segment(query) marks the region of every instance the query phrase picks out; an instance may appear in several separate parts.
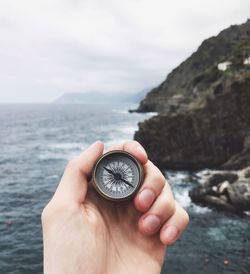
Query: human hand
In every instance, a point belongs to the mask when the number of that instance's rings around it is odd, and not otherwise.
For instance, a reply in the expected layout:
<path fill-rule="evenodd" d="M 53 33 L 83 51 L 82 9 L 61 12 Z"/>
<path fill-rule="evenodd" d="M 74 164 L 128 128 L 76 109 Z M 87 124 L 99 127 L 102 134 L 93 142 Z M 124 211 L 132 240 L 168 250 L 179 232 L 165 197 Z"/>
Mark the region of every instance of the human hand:
<path fill-rule="evenodd" d="M 44 274 L 51 274 L 63 273 L 76 274 L 80 273 L 89 274 L 127 274 L 131 273 L 144 274 L 160 273 L 164 258 L 166 245 L 173 244 L 181 235 L 189 221 L 187 213 L 174 199 L 170 188 L 164 177 L 157 167 L 148 159 L 145 151 L 137 141 L 128 141 L 123 144 L 113 146 L 110 150 L 118 149 L 127 151 L 135 156 L 143 165 L 145 177 L 141 188 L 132 201 L 114 202 L 106 200 L 100 196 L 89 183 L 91 172 L 96 162 L 103 153 L 104 145 L 98 140 L 78 156 L 69 162 L 63 176 L 53 197 L 42 212 L 42 219 L 44 250 Z"/>

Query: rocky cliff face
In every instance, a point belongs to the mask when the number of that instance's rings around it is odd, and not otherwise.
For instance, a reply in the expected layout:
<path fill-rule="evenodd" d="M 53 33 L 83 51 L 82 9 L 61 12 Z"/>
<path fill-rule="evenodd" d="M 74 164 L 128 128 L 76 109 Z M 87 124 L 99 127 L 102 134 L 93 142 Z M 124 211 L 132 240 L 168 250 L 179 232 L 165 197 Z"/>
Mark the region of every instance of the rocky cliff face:
<path fill-rule="evenodd" d="M 135 139 L 142 143 L 147 150 L 150 159 L 155 162 L 161 167 L 179 169 L 224 168 L 242 168 L 250 163 L 249 145 L 250 135 L 250 74 L 248 80 L 234 82 L 228 86 L 214 99 L 207 101 L 205 106 L 185 113 L 180 113 L 175 115 L 163 114 L 154 117 L 139 124 L 139 129 L 135 134 Z"/>
<path fill-rule="evenodd" d="M 245 24 L 238 26 L 233 26 L 221 32 L 217 37 L 213 37 L 204 41 L 197 51 L 170 74 L 162 84 L 149 93 L 139 106 L 139 111 L 159 111 L 159 115 L 139 124 L 139 129 L 135 134 L 135 139 L 142 143 L 148 151 L 149 158 L 163 168 L 186 169 L 216 168 L 237 169 L 250 165 L 250 67 L 247 61 L 250 54 L 250 19 Z M 222 68 L 218 69 L 218 63 Z"/>

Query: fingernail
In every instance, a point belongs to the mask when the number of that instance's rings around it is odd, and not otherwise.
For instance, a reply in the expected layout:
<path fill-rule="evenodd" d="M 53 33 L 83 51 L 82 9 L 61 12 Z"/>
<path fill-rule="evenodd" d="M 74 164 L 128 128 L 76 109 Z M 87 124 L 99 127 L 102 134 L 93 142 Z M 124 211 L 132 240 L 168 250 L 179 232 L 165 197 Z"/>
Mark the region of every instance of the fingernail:
<path fill-rule="evenodd" d="M 154 200 L 155 199 L 155 195 L 153 191 L 149 189 L 145 189 L 143 190 L 139 193 L 138 197 L 140 204 L 143 208 L 145 210 L 147 210 L 150 206 Z"/>
<path fill-rule="evenodd" d="M 146 232 L 151 233 L 152 233 L 156 232 L 160 225 L 161 221 L 159 217 L 154 215 L 148 215 L 143 221 L 143 226 Z"/>
<path fill-rule="evenodd" d="M 173 242 L 177 237 L 178 233 L 178 229 L 174 226 L 170 225 L 172 226 L 168 226 L 164 231 L 164 239 L 169 242 Z"/>

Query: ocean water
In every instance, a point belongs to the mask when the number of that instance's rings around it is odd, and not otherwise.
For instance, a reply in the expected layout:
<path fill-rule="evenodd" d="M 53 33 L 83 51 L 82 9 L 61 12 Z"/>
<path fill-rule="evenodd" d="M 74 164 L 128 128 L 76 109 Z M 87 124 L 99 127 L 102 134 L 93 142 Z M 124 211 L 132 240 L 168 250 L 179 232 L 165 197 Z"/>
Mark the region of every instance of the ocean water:
<path fill-rule="evenodd" d="M 148 118 L 154 114 L 128 114 L 127 109 L 135 107 L 127 104 L 105 105 L 76 105 L 31 104 L 27 105 L 0 105 L 0 274 L 15 274 L 20 273 L 29 274 L 42 273 L 42 239 L 40 219 L 41 211 L 53 194 L 62 174 L 67 161 L 97 139 L 101 140 L 108 146 L 132 138 L 138 122 Z M 215 212 L 209 209 L 192 204 L 187 192 L 198 183 L 200 179 L 199 174 L 190 174 L 186 172 L 173 172 L 166 168 L 166 174 L 173 189 L 176 198 L 186 209 L 190 215 L 190 225 L 181 239 L 172 247 L 168 248 L 162 273 L 174 274 L 223 273 L 250 273 L 250 219 L 246 216 L 237 216 Z"/>

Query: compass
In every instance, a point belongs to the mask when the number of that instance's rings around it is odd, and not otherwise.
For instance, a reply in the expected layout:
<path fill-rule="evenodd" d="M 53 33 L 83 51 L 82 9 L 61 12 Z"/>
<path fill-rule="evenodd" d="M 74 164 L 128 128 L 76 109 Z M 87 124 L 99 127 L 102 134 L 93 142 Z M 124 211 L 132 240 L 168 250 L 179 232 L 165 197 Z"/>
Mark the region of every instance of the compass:
<path fill-rule="evenodd" d="M 120 150 L 113 150 L 102 155 L 102 156 L 97 162 L 93 170 L 92 175 L 92 181 L 95 188 L 100 195 L 109 200 L 115 201 L 119 201 L 127 199 L 133 196 L 138 190 L 142 183 L 143 179 L 143 169 L 140 163 L 134 156 L 127 152 Z"/>

